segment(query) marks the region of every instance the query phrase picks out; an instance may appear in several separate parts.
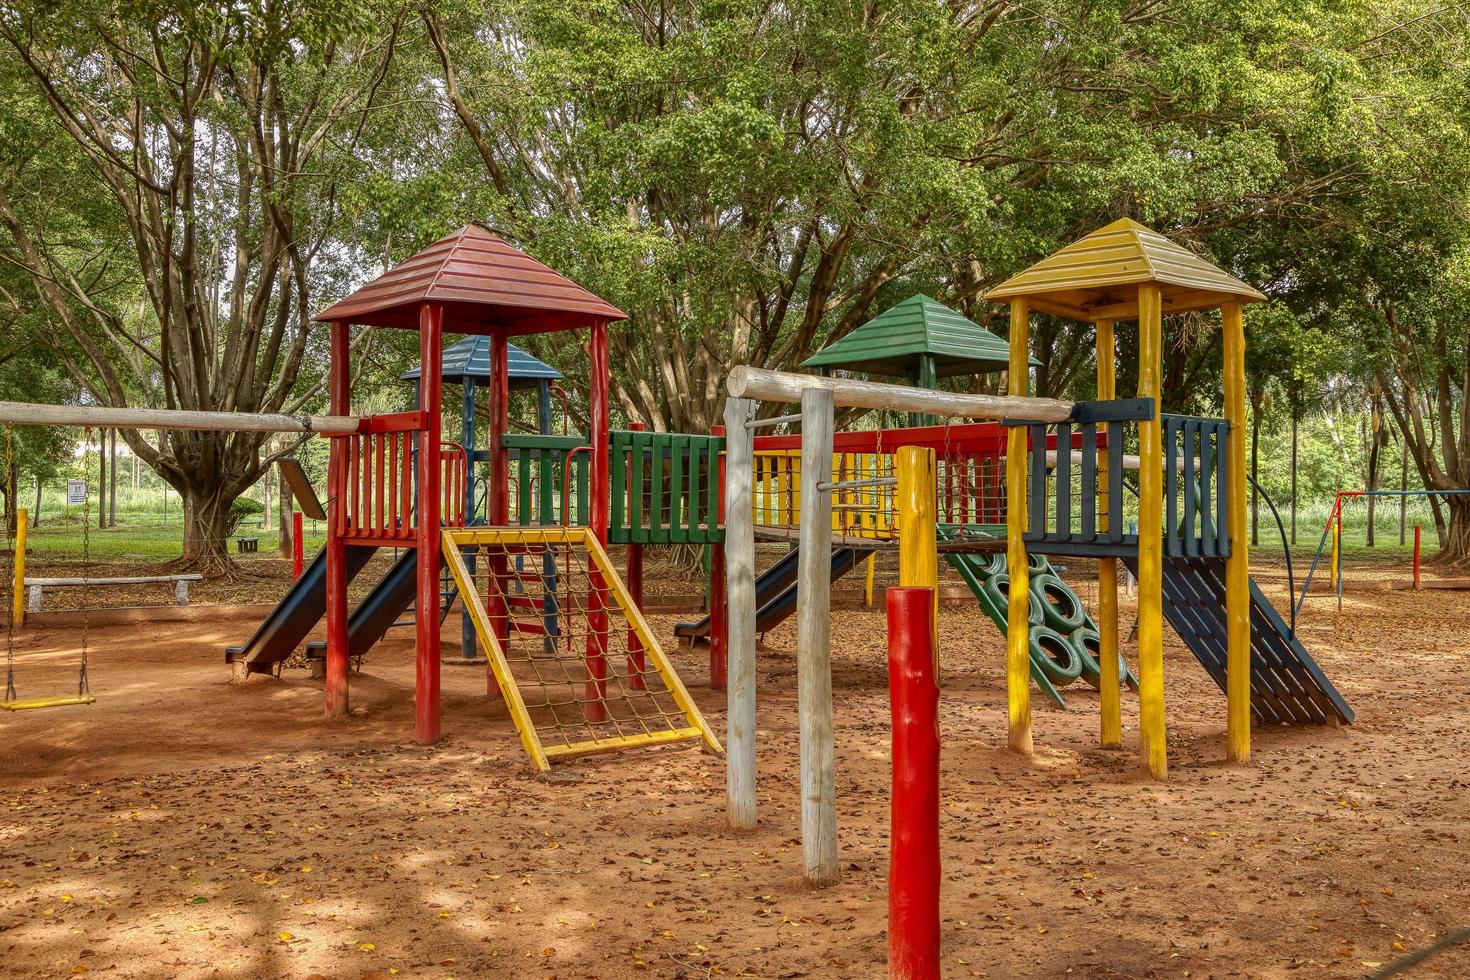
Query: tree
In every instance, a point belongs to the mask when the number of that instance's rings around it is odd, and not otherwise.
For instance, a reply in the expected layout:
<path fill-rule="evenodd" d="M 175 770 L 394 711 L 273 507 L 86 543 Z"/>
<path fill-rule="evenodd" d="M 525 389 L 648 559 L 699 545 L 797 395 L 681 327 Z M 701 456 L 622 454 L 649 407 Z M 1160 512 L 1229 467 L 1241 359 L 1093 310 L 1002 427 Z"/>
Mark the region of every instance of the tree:
<path fill-rule="evenodd" d="M 340 210 L 335 201 L 342 181 L 359 170 L 356 146 L 373 110 L 380 107 L 403 15 L 365 3 L 124 4 L 82 1 L 0 10 L 0 32 L 29 83 L 28 96 L 47 116 L 10 158 L 0 192 L 0 256 L 27 274 L 32 291 L 59 324 L 50 351 L 88 395 L 100 404 L 250 412 L 296 411 L 317 389 L 297 390 L 297 376 L 309 357 L 314 293 L 334 273 L 327 245 Z M 181 494 L 185 509 L 184 559 L 227 568 L 226 532 L 231 503 L 263 474 L 262 433 L 159 432 L 156 443 L 129 429 L 123 433 L 130 448 Z M 82 180 L 82 206 L 55 193 L 64 176 Z"/>

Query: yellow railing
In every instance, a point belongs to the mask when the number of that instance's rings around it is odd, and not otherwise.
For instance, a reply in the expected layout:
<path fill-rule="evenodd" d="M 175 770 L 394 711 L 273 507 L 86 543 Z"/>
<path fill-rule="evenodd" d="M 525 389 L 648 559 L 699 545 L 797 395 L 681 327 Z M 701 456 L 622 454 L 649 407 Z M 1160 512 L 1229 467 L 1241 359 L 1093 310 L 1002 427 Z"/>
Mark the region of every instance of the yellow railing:
<path fill-rule="evenodd" d="M 765 527 L 796 527 L 800 524 L 802 463 L 800 450 L 761 450 L 754 454 L 753 508 L 755 525 Z M 893 485 L 869 485 L 834 489 L 832 500 L 832 527 L 834 534 L 852 538 L 893 541 L 897 536 Z M 847 483 L 892 478 L 895 472 L 893 455 L 888 453 L 834 453 L 830 478 L 832 483 Z"/>

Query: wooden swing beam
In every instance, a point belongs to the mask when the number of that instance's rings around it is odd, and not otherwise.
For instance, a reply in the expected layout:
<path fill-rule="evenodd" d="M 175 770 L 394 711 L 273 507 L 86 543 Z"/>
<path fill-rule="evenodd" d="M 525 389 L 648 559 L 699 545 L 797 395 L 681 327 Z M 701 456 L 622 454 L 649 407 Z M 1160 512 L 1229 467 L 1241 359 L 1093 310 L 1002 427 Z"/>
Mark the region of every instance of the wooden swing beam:
<path fill-rule="evenodd" d="M 26 425 L 55 425 L 100 428 L 122 428 L 168 430 L 312 433 L 339 435 L 359 432 L 366 420 L 348 415 L 300 416 L 276 413 L 214 412 L 36 404 L 16 402 L 0 402 L 0 423 Z"/>

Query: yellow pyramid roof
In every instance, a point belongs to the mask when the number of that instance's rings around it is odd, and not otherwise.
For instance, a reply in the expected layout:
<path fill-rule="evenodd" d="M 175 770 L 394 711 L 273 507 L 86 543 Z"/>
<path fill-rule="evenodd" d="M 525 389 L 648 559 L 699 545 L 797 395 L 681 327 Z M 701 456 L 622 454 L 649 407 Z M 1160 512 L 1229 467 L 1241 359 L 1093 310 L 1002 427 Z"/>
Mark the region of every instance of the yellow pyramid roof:
<path fill-rule="evenodd" d="M 1137 284 L 1156 283 L 1161 287 L 1163 314 L 1216 307 L 1229 300 L 1246 303 L 1266 299 L 1259 291 L 1150 229 L 1126 217 L 1101 228 L 1039 262 L 985 294 L 990 301 L 1028 297 L 1033 308 L 1079 320 L 1131 319 L 1137 316 L 1137 289 Z"/>

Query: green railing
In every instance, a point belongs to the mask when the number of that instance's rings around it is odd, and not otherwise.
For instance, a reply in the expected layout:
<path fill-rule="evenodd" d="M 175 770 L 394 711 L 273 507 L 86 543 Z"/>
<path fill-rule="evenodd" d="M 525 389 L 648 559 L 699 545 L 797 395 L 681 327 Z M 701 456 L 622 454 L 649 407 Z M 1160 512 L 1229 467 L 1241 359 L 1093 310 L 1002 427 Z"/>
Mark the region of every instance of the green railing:
<path fill-rule="evenodd" d="M 587 525 L 589 521 L 589 480 L 590 454 L 585 439 L 578 436 L 508 435 L 501 442 L 507 452 L 511 522 L 521 526 Z"/>
<path fill-rule="evenodd" d="M 609 541 L 615 543 L 662 544 L 706 544 L 723 542 L 724 534 L 719 517 L 721 484 L 720 469 L 724 437 L 673 433 L 613 431 L 610 441 L 610 478 L 611 486 Z"/>

